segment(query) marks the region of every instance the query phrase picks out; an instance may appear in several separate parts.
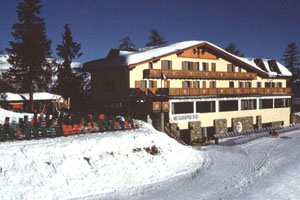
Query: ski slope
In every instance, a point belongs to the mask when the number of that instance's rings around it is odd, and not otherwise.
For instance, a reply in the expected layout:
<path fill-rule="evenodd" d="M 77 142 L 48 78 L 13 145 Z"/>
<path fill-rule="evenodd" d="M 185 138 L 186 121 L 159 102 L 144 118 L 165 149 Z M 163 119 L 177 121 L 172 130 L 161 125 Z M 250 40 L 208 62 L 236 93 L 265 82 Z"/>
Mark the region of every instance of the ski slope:
<path fill-rule="evenodd" d="M 219 145 L 205 146 L 200 151 L 204 153 L 204 164 L 196 171 L 179 177 L 175 177 L 162 182 L 148 185 L 130 190 L 111 193 L 105 195 L 91 196 L 85 199 L 135 199 L 162 200 L 166 199 L 195 200 L 203 199 L 216 200 L 216 199 L 229 200 L 235 199 L 242 200 L 263 200 L 267 199 L 276 200 L 298 200 L 300 196 L 300 130 L 295 130 L 290 132 L 280 134 L 278 138 L 266 137 L 260 138 L 244 144 L 238 145 L 233 145 L 227 141 L 221 141 Z"/>

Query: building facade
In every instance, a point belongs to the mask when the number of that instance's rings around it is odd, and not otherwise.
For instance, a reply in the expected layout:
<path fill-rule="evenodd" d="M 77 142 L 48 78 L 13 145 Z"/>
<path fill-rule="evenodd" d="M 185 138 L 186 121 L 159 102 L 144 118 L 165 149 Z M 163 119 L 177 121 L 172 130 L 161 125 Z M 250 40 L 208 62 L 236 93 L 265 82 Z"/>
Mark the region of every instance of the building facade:
<path fill-rule="evenodd" d="M 219 133 L 231 130 L 236 131 L 237 123 L 242 124 L 242 129 L 251 129 L 266 126 L 285 125 L 290 123 L 291 89 L 287 87 L 287 81 L 292 74 L 282 65 L 277 60 L 257 58 L 244 58 L 233 55 L 208 42 L 202 41 L 186 41 L 165 46 L 138 50 L 133 52 L 116 50 L 111 50 L 106 58 L 90 61 L 83 65 L 83 70 L 92 73 L 92 94 L 95 109 L 103 110 L 105 106 L 107 110 L 114 109 L 126 109 L 136 117 L 152 122 L 157 129 L 164 130 L 165 123 L 176 124 L 183 134 L 187 134 L 190 141 L 203 139 L 215 133 Z M 191 137 L 192 127 L 198 127 L 197 137 Z"/>

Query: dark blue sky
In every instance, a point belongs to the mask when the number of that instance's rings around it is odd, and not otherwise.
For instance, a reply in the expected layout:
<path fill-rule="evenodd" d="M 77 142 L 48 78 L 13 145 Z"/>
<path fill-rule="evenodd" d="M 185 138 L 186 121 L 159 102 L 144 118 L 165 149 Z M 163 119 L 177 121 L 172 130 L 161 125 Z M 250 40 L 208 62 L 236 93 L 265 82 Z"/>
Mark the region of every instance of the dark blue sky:
<path fill-rule="evenodd" d="M 111 48 L 118 48 L 119 40 L 128 35 L 138 49 L 143 47 L 148 41 L 151 29 L 156 29 L 169 43 L 191 40 L 205 40 L 223 48 L 233 41 L 245 55 L 251 57 L 260 57 L 280 59 L 287 44 L 294 41 L 300 46 L 300 0 L 294 0 L 146 0 L 41 0 L 43 7 L 41 15 L 46 21 L 46 30 L 48 38 L 52 40 L 52 56 L 57 58 L 55 48 L 61 41 L 61 35 L 65 22 L 70 24 L 73 35 L 75 41 L 81 43 L 83 55 L 78 61 L 84 62 L 90 60 L 105 57 Z M 8 42 L 13 39 L 11 35 L 13 24 L 17 22 L 16 8 L 20 0 L 0 0 L 0 50 L 9 47 Z"/>

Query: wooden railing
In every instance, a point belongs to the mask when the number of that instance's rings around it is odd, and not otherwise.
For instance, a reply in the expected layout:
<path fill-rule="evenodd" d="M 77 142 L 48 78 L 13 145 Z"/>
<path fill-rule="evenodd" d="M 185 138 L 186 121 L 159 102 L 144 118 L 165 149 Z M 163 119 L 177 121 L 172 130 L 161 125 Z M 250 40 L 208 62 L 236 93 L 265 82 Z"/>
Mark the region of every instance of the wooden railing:
<path fill-rule="evenodd" d="M 146 88 L 132 88 L 131 91 L 131 95 L 138 96 L 143 95 L 150 96 L 148 95 L 157 96 L 161 95 L 168 96 L 185 96 L 216 95 L 269 95 L 290 95 L 291 93 L 291 88 L 160 88 L 156 89 L 150 88 L 152 89 Z"/>
<path fill-rule="evenodd" d="M 150 69 L 145 69 L 143 72 L 144 78 L 156 78 L 160 80 L 162 72 L 168 79 L 216 79 L 220 80 L 220 79 L 241 80 L 247 80 L 256 79 L 257 75 L 256 73 L 246 72 L 218 72 L 204 71 L 184 70 L 170 70 Z"/>

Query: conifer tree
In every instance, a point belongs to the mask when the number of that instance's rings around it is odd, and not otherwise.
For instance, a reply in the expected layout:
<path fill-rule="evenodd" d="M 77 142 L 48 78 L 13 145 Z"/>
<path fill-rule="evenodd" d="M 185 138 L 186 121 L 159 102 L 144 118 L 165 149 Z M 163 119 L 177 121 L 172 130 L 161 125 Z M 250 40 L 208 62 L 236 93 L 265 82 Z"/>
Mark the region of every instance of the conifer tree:
<path fill-rule="evenodd" d="M 162 36 L 158 34 L 157 30 L 153 29 L 149 32 L 151 32 L 151 35 L 149 37 L 149 41 L 145 46 L 149 47 L 154 46 L 161 46 L 166 44 L 167 43 L 164 38 L 163 36 L 162 38 Z"/>
<path fill-rule="evenodd" d="M 297 66 L 299 66 L 300 65 L 299 61 L 300 55 L 300 51 L 299 53 L 298 47 L 295 42 L 291 42 L 293 43 L 287 44 L 289 45 L 285 48 L 282 60 L 287 68 L 290 70 L 293 75 L 293 80 L 298 76 L 297 71 L 298 73 Z"/>
<path fill-rule="evenodd" d="M 229 43 L 227 47 L 225 49 L 226 51 L 237 56 L 244 57 L 244 54 L 242 53 L 241 52 L 238 48 L 237 50 L 237 45 L 233 43 Z"/>
<path fill-rule="evenodd" d="M 10 54 L 8 61 L 12 66 L 8 71 L 7 74 L 10 79 L 17 87 L 17 92 L 26 92 L 30 93 L 30 103 L 31 111 L 34 112 L 33 94 L 37 87 L 47 87 L 49 82 L 51 81 L 52 73 L 52 67 L 47 61 L 51 54 L 50 48 L 51 40 L 48 40 L 45 31 L 45 24 L 44 19 L 38 16 L 42 7 L 39 0 L 25 0 L 17 6 L 18 20 L 19 22 L 14 24 L 12 35 L 15 41 L 10 41 L 9 43 L 11 47 L 5 50 Z"/>
<path fill-rule="evenodd" d="M 135 49 L 135 46 L 132 42 L 130 38 L 130 37 L 127 36 L 125 37 L 118 42 L 122 43 L 119 45 L 119 49 L 123 50 L 132 51 Z"/>
<path fill-rule="evenodd" d="M 62 44 L 58 45 L 56 49 L 57 51 L 57 55 L 63 59 L 63 63 L 58 66 L 57 77 L 58 77 L 56 86 L 54 87 L 54 91 L 59 94 L 60 94 L 65 98 L 71 98 L 71 107 L 77 107 L 81 104 L 79 103 L 83 98 L 82 94 L 83 92 L 83 77 L 79 76 L 72 70 L 71 65 L 73 59 L 78 58 L 83 54 L 80 52 L 81 46 L 79 43 L 74 42 L 69 24 L 64 24 L 64 32 L 62 35 Z"/>

